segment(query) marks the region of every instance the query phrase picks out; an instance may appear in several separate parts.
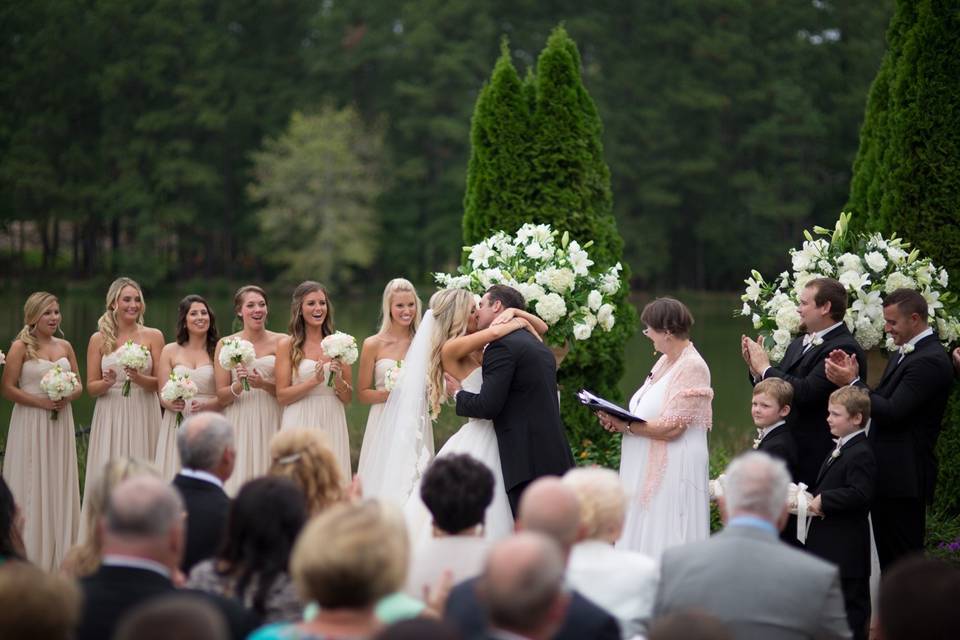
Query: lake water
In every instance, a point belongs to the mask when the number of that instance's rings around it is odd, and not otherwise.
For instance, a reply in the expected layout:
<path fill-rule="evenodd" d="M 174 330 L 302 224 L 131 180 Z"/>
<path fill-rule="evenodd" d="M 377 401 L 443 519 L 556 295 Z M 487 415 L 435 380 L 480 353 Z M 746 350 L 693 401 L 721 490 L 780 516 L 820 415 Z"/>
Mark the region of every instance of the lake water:
<path fill-rule="evenodd" d="M 688 304 L 697 320 L 691 337 L 710 366 L 714 391 L 714 425 L 711 440 L 717 444 L 738 449 L 744 447 L 754 436 L 749 413 L 750 388 L 739 351 L 739 336 L 750 327 L 746 322 L 731 315 L 740 302 L 735 294 L 684 292 L 671 294 Z M 81 294 L 61 294 L 62 328 L 66 338 L 71 341 L 78 356 L 82 379 L 85 379 L 86 348 L 89 337 L 96 329 L 96 322 L 103 309 L 103 295 Z M 357 295 L 349 298 L 333 296 L 337 328 L 353 335 L 360 341 L 377 330 L 380 299 L 377 295 Z M 620 385 L 625 397 L 629 397 L 643 381 L 654 361 L 651 344 L 638 330 L 626 347 L 625 359 L 626 371 Z M 161 329 L 168 341 L 173 339 L 177 304 L 182 294 L 152 295 L 147 291 L 146 324 Z M 22 307 L 26 294 L 0 293 L 0 343 L 5 352 L 22 325 Z M 346 410 L 355 463 L 358 455 L 369 407 L 354 401 Z M 268 324 L 272 330 L 284 331 L 289 317 L 288 292 L 270 290 L 273 302 Z M 226 296 L 206 296 L 214 309 L 221 335 L 230 334 L 233 316 L 231 298 Z M 435 428 L 438 449 L 463 420 L 446 407 Z M 75 422 L 78 428 L 89 426 L 93 411 L 94 400 L 86 394 L 73 404 Z M 0 399 L 0 442 L 5 441 L 12 405 L 7 399 Z M 639 310 L 652 296 L 637 294 L 632 299 Z"/>

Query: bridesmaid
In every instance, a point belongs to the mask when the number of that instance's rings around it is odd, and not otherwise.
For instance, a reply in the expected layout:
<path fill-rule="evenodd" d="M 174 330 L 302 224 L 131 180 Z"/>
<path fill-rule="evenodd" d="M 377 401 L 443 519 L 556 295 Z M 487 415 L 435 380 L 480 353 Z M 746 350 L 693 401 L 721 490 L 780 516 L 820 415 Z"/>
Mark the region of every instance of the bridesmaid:
<path fill-rule="evenodd" d="M 349 440 L 344 407 L 352 400 L 352 368 L 324 355 L 321 340 L 334 332 L 333 308 L 326 290 L 319 282 L 306 281 L 297 286 L 293 294 L 288 336 L 282 338 L 277 347 L 276 370 L 276 386 L 278 403 L 283 407 L 280 429 L 295 427 L 317 428 L 324 432 L 340 467 L 344 482 L 349 482 L 351 477 L 351 464 Z M 326 383 L 332 375 L 334 383 L 332 387 Z"/>
<path fill-rule="evenodd" d="M 144 326 L 143 319 L 146 306 L 142 292 L 138 284 L 130 278 L 120 277 L 110 285 L 106 298 L 106 309 L 98 322 L 98 330 L 90 339 L 87 351 L 87 390 L 96 400 L 92 421 L 86 468 L 87 478 L 93 478 L 113 457 L 124 456 L 154 460 L 161 415 L 154 364 L 158 362 L 164 343 L 160 330 Z M 117 350 L 128 340 L 147 347 L 150 353 L 145 368 L 140 371 L 122 368 L 117 361 Z M 127 378 L 132 382 L 129 397 L 122 396 L 122 384 Z"/>
<path fill-rule="evenodd" d="M 24 306 L 24 326 L 10 348 L 0 385 L 3 397 L 15 403 L 11 416 L 2 474 L 18 503 L 25 520 L 24 539 L 28 559 L 45 570 L 52 570 L 58 567 L 75 540 L 80 521 L 80 503 L 74 422 L 71 402 L 82 394 L 82 385 L 68 397 L 56 402 L 50 400 L 40 387 L 40 382 L 45 373 L 57 365 L 68 371 L 77 372 L 77 360 L 72 346 L 67 340 L 54 336 L 60 329 L 61 317 L 57 298 L 48 292 L 35 292 L 29 296 Z M 55 409 L 60 413 L 55 421 L 50 416 Z"/>
<path fill-rule="evenodd" d="M 230 337 L 238 337 L 253 344 L 257 356 L 252 367 L 246 368 L 241 365 L 232 372 L 225 370 L 219 363 L 219 344 L 214 363 L 218 396 L 235 431 L 236 458 L 234 470 L 224 487 L 229 495 L 235 495 L 245 481 L 266 474 L 270 464 L 270 441 L 280 425 L 280 408 L 277 402 L 274 372 L 278 344 L 285 335 L 265 329 L 269 308 L 264 289 L 254 285 L 246 285 L 237 290 L 234 298 L 235 312 L 242 323 L 242 330 Z M 245 391 L 240 378 L 247 378 L 251 391 Z"/>
<path fill-rule="evenodd" d="M 181 468 L 177 446 L 177 434 L 176 417 L 179 411 L 185 415 L 205 411 L 221 411 L 222 405 L 218 399 L 214 376 L 214 353 L 219 339 L 215 316 L 205 299 L 198 295 L 191 294 L 183 298 L 178 305 L 178 316 L 176 330 L 176 341 L 164 346 L 157 365 L 158 386 L 161 390 L 172 372 L 188 375 L 197 386 L 197 395 L 188 401 L 180 400 L 169 403 L 160 398 L 160 402 L 165 410 L 156 447 L 155 463 L 164 479 L 172 480 Z"/>
<path fill-rule="evenodd" d="M 385 373 L 403 360 L 419 324 L 421 316 L 421 302 L 412 283 L 403 278 L 395 278 L 386 284 L 382 300 L 382 322 L 378 333 L 364 340 L 359 363 L 357 397 L 361 403 L 371 405 L 364 433 L 357 473 L 362 478 L 366 477 L 371 469 L 383 463 L 386 453 L 381 448 L 383 444 L 379 426 L 379 420 L 389 394 L 385 387 Z"/>

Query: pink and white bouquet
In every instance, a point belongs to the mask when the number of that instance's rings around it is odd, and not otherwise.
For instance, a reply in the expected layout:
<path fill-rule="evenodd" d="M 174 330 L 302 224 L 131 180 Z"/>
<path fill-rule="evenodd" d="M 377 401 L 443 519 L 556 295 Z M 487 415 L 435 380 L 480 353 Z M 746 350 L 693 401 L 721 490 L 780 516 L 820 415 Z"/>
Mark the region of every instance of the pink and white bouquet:
<path fill-rule="evenodd" d="M 195 382 L 191 380 L 188 374 L 178 374 L 175 372 L 171 372 L 168 380 L 162 388 L 160 394 L 162 399 L 170 403 L 180 400 L 187 401 L 195 397 L 198 392 L 198 388 Z M 178 410 L 174 426 L 179 427 L 183 420 L 183 412 Z"/>
<path fill-rule="evenodd" d="M 65 371 L 60 365 L 56 365 L 45 373 L 40 382 L 40 387 L 48 397 L 55 402 L 59 401 L 75 392 L 80 386 L 79 380 L 76 374 L 71 371 Z M 51 420 L 57 420 L 59 411 L 55 409 L 51 413 Z"/>
<path fill-rule="evenodd" d="M 481 295 L 493 284 L 503 284 L 518 290 L 523 296 L 530 310 L 536 313 L 549 327 L 546 337 L 549 343 L 559 347 L 571 339 L 580 341 L 589 339 L 597 327 L 609 332 L 615 324 L 614 305 L 611 298 L 621 287 L 621 263 L 604 270 L 595 267 L 586 250 L 594 243 L 589 241 L 583 245 L 545 224 L 537 225 L 527 223 L 512 236 L 500 231 L 470 247 L 464 247 L 465 259 L 457 274 L 435 273 L 434 278 L 442 288 L 462 288 Z"/>
<path fill-rule="evenodd" d="M 219 363 L 226 370 L 232 370 L 241 365 L 246 367 L 254 362 L 256 355 L 254 347 L 252 343 L 239 337 L 233 337 L 231 338 L 224 338 L 221 342 L 221 346 L 219 356 Z M 248 380 L 244 377 L 241 381 L 244 390 L 249 392 L 250 388 Z"/>
<path fill-rule="evenodd" d="M 150 354 L 149 349 L 145 346 L 128 339 L 118 351 L 118 362 L 124 369 L 129 368 L 140 372 L 146 368 Z M 131 389 L 131 381 L 129 377 L 125 376 L 122 388 L 122 396 L 128 397 Z"/>
<path fill-rule="evenodd" d="M 359 352 L 355 338 L 348 334 L 338 331 L 324 338 L 321 343 L 324 354 L 331 358 L 336 359 L 348 365 L 352 365 L 359 358 Z M 334 384 L 334 376 L 331 374 L 326 385 L 332 387 Z"/>
<path fill-rule="evenodd" d="M 386 391 L 391 392 L 397 385 L 403 372 L 403 360 L 398 360 L 395 365 L 391 366 L 385 373 L 384 382 L 384 387 Z"/>

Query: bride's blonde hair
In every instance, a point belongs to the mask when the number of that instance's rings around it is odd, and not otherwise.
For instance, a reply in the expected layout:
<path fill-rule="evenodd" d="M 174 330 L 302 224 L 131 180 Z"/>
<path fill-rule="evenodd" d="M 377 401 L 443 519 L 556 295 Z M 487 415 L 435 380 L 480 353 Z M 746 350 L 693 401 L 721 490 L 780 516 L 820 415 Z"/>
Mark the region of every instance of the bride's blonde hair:
<path fill-rule="evenodd" d="M 27 299 L 24 305 L 24 325 L 16 338 L 25 344 L 27 360 L 37 359 L 38 355 L 38 340 L 34 331 L 36 326 L 46 309 L 58 301 L 57 297 L 50 293 L 43 291 L 39 291 L 31 294 Z"/>
<path fill-rule="evenodd" d="M 106 309 L 98 321 L 98 329 L 102 337 L 101 354 L 106 356 L 116 350 L 118 330 L 117 307 L 122 290 L 128 286 L 134 288 L 141 299 L 141 309 L 136 324 L 142 327 L 144 323 L 144 316 L 146 308 L 146 302 L 140 285 L 132 279 L 127 277 L 119 277 L 111 283 L 106 296 Z"/>
<path fill-rule="evenodd" d="M 434 294 L 429 302 L 434 318 L 434 327 L 428 364 L 428 400 L 431 418 L 435 419 L 440 414 L 440 406 L 447 398 L 444 383 L 441 355 L 442 349 L 447 340 L 466 334 L 470 317 L 476 303 L 474 295 L 465 289 L 445 289 Z"/>

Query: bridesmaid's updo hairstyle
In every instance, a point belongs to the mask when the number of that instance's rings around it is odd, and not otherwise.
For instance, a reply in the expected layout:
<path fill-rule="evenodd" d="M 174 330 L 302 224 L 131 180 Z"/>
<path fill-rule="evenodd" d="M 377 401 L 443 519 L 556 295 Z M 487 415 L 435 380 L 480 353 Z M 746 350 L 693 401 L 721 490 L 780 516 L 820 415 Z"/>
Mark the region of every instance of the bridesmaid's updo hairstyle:
<path fill-rule="evenodd" d="M 446 399 L 441 354 L 443 346 L 447 340 L 466 334 L 471 313 L 476 304 L 475 295 L 464 289 L 445 289 L 434 294 L 429 303 L 435 320 L 430 359 L 428 365 L 428 401 L 431 417 L 436 418 L 439 414 L 441 405 Z"/>
<path fill-rule="evenodd" d="M 235 314 L 239 317 L 244 303 L 245 303 L 245 296 L 249 293 L 255 293 L 261 296 L 266 304 L 268 304 L 268 300 L 267 295 L 264 289 L 256 285 L 244 285 L 236 291 L 233 301 Z"/>
<path fill-rule="evenodd" d="M 296 372 L 304 356 L 303 348 L 306 338 L 306 331 L 302 308 L 303 301 L 307 295 L 318 291 L 323 293 L 326 301 L 327 312 L 320 330 L 324 338 L 335 332 L 333 317 L 334 309 L 328 291 L 321 283 L 314 281 L 304 281 L 296 287 L 293 293 L 291 304 L 291 316 L 287 332 L 291 335 L 291 362 L 292 370 Z"/>
<path fill-rule="evenodd" d="M 393 295 L 397 293 L 404 293 L 408 292 L 413 295 L 416 302 L 416 311 L 410 327 L 411 336 L 415 333 L 419 325 L 422 314 L 422 304 L 414 286 L 410 281 L 404 278 L 395 278 L 387 283 L 383 293 L 382 302 L 381 323 L 380 332 L 384 332 L 388 331 L 392 324 L 392 317 L 391 310 Z"/>
<path fill-rule="evenodd" d="M 27 299 L 24 305 L 24 325 L 16 337 L 25 344 L 27 360 L 37 359 L 38 355 L 38 342 L 35 332 L 35 328 L 46 309 L 58 301 L 57 297 L 50 293 L 43 291 L 39 291 L 31 294 Z"/>
<path fill-rule="evenodd" d="M 304 428 L 287 428 L 276 433 L 271 440 L 270 447 L 271 464 L 267 475 L 287 478 L 293 481 L 303 492 L 310 515 L 315 516 L 334 504 L 344 500 L 343 481 L 336 458 L 328 446 L 326 438 L 320 430 Z"/>
<path fill-rule="evenodd" d="M 101 354 L 106 355 L 111 353 L 117 348 L 117 335 L 118 331 L 117 308 L 120 296 L 123 289 L 128 286 L 133 287 L 141 298 L 141 307 L 140 314 L 136 321 L 138 325 L 143 326 L 143 320 L 146 308 L 146 302 L 140 285 L 132 279 L 127 277 L 119 277 L 111 283 L 106 296 L 106 307 L 105 311 L 98 321 L 98 329 L 102 337 Z"/>
<path fill-rule="evenodd" d="M 187 316 L 193 303 L 200 303 L 205 306 L 209 317 L 209 325 L 206 338 L 206 349 L 212 361 L 214 357 L 216 346 L 219 340 L 219 336 L 216 324 L 216 317 L 211 307 L 203 297 L 195 294 L 186 295 L 179 303 L 178 308 L 178 316 L 176 330 L 176 342 L 180 345 L 186 345 L 189 339 L 189 333 L 187 327 Z"/>
<path fill-rule="evenodd" d="M 659 332 L 665 332 L 681 339 L 689 338 L 690 329 L 694 324 L 693 316 L 685 304 L 673 298 L 665 297 L 655 299 L 644 307 L 641 313 L 640 320 L 646 326 Z"/>

